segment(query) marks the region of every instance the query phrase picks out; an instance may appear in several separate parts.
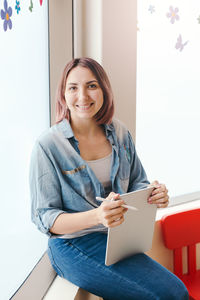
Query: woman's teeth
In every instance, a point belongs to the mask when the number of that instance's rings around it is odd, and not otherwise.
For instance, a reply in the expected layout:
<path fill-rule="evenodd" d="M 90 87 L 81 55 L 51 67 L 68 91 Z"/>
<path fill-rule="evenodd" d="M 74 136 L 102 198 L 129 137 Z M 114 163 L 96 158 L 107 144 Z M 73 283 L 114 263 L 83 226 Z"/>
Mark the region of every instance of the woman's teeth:
<path fill-rule="evenodd" d="M 88 105 L 76 105 L 82 110 L 86 110 L 90 108 L 92 104 L 92 103 Z"/>

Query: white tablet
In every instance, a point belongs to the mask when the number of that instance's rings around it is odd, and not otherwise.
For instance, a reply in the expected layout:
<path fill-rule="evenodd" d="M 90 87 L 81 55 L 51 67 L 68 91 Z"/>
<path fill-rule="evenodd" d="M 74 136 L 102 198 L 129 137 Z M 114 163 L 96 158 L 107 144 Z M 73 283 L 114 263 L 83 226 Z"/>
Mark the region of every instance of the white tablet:
<path fill-rule="evenodd" d="M 137 208 L 137 211 L 132 210 L 128 209 L 124 216 L 125 218 L 124 222 L 120 225 L 116 227 L 108 229 L 107 247 L 106 252 L 105 263 L 107 266 L 115 263 L 127 257 L 138 253 L 142 253 L 147 251 L 152 247 L 152 243 L 156 214 L 157 206 L 154 204 L 150 204 L 146 201 L 151 194 L 154 188 L 153 187 L 149 187 L 144 189 L 120 195 L 120 198 L 124 200 L 127 205 L 133 206 Z"/>

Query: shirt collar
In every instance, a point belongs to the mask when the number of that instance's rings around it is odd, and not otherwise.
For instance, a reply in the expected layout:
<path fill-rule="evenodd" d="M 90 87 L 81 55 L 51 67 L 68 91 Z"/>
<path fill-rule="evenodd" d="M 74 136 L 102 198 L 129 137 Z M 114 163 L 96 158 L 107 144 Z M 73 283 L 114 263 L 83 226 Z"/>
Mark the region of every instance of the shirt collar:
<path fill-rule="evenodd" d="M 109 135 L 114 129 L 113 123 L 109 123 L 111 124 L 105 124 L 103 125 L 107 138 Z"/>
<path fill-rule="evenodd" d="M 74 137 L 74 133 L 73 132 L 70 124 L 68 120 L 67 119 L 63 119 L 62 121 L 57 124 L 58 128 L 63 134 L 65 137 L 66 138 L 70 138 Z"/>

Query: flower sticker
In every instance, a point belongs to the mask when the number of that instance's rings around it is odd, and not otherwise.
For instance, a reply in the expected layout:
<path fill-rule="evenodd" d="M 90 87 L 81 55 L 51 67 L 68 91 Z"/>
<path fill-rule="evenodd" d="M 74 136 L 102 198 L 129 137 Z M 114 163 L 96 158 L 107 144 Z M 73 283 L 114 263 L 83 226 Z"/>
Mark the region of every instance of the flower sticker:
<path fill-rule="evenodd" d="M 4 19 L 4 23 L 3 25 L 4 31 L 7 31 L 7 27 L 9 27 L 9 29 L 12 29 L 12 22 L 10 18 L 12 15 L 12 9 L 13 8 L 9 7 L 8 6 L 7 0 L 4 0 L 4 9 L 5 10 L 1 9 L 1 17 L 3 21 Z"/>
<path fill-rule="evenodd" d="M 151 14 L 155 12 L 155 6 L 151 5 L 150 5 L 148 9 L 148 10 Z"/>
<path fill-rule="evenodd" d="M 181 52 L 187 44 L 188 42 L 187 40 L 184 44 L 182 41 L 182 37 L 181 34 L 180 34 L 177 39 L 176 46 L 175 44 L 175 48 Z"/>
<path fill-rule="evenodd" d="M 43 0 L 39 0 L 40 2 L 41 7 L 42 6 Z"/>
<path fill-rule="evenodd" d="M 178 21 L 180 18 L 178 14 L 177 14 L 179 10 L 176 6 L 176 8 L 173 8 L 171 5 L 169 8 L 169 11 L 166 15 L 167 17 L 171 19 L 172 20 L 170 20 L 173 25 L 175 21 L 176 20 Z"/>
<path fill-rule="evenodd" d="M 16 9 L 18 15 L 20 10 L 21 10 L 20 5 L 20 1 L 16 1 L 15 9 Z"/>

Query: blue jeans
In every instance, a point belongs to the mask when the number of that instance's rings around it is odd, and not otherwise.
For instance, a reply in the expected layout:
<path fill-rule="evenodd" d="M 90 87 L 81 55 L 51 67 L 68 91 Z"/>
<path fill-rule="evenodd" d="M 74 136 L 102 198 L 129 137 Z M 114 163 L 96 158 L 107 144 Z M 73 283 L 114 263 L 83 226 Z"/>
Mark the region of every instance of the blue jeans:
<path fill-rule="evenodd" d="M 175 299 L 184 300 L 188 299 L 188 293 L 183 283 L 173 274 L 145 254 L 138 254 L 130 257 L 110 266 L 105 266 L 105 252 L 106 248 L 107 234 L 101 233 L 92 233 L 82 237 L 71 239 L 62 239 L 58 238 L 49 240 L 48 254 L 52 265 L 58 275 L 65 278 L 80 287 L 96 295 L 108 300 L 141 300 L 162 299 L 171 300 Z"/>

